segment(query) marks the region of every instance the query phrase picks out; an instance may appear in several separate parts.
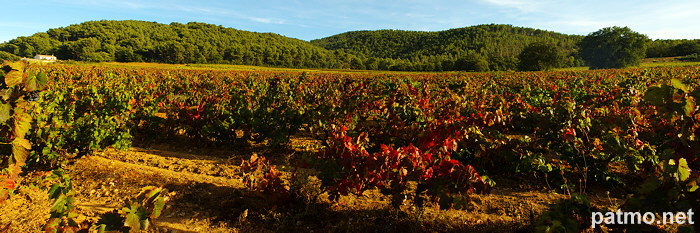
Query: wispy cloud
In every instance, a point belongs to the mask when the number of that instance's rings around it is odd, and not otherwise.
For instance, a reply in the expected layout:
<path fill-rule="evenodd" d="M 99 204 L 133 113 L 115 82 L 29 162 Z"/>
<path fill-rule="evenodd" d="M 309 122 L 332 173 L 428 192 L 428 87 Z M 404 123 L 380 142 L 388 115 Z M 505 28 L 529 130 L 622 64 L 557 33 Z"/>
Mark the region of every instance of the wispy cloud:
<path fill-rule="evenodd" d="M 284 19 L 268 17 L 260 17 L 248 15 L 248 13 L 237 11 L 228 4 L 223 4 L 222 7 L 208 6 L 217 4 L 208 4 L 204 6 L 200 2 L 170 1 L 157 0 L 153 1 L 111 0 L 53 0 L 64 4 L 82 7 L 98 7 L 118 11 L 119 8 L 123 9 L 136 10 L 150 14 L 156 14 L 153 12 L 170 12 L 170 14 L 177 16 L 178 14 L 185 13 L 182 18 L 204 18 L 212 19 L 216 17 L 232 19 L 239 19 L 257 23 L 270 24 L 283 24 L 287 23 Z"/>
<path fill-rule="evenodd" d="M 170 5 L 172 6 L 151 7 L 154 8 L 158 8 L 168 10 L 172 10 L 182 12 L 195 13 L 199 14 L 214 15 L 230 15 L 231 13 L 232 12 L 225 9 L 217 8 L 201 7 L 186 5 Z"/>
<path fill-rule="evenodd" d="M 266 18 L 254 17 L 250 17 L 249 19 L 256 22 L 270 24 L 285 24 L 285 21 L 280 19 L 272 18 Z"/>

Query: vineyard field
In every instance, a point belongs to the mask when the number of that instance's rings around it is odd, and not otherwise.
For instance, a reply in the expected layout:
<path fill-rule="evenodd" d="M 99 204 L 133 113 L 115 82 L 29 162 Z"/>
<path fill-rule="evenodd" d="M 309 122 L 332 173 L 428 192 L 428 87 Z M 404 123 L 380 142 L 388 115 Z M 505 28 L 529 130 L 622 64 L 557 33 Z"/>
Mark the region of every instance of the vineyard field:
<path fill-rule="evenodd" d="M 118 64 L 96 65 L 15 63 L 4 65 L 0 107 L 3 170 L 0 174 L 0 231 L 75 229 L 146 229 L 150 232 L 302 232 L 474 232 L 653 231 L 683 232 L 698 231 L 698 225 L 606 225 L 590 230 L 591 213 L 612 211 L 677 212 L 700 208 L 700 66 L 687 65 L 604 70 L 529 72 L 465 73 L 352 72 L 191 66 L 165 67 L 143 64 Z"/>

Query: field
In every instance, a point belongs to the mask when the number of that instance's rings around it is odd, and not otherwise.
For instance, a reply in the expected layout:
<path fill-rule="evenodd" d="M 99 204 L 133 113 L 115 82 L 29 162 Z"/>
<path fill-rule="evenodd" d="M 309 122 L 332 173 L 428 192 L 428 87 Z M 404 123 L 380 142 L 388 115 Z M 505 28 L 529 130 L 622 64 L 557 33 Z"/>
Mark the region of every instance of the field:
<path fill-rule="evenodd" d="M 697 232 L 697 225 L 607 225 L 589 230 L 592 211 L 677 212 L 699 207 L 700 111 L 695 103 L 700 97 L 700 66 L 664 66 L 614 70 L 489 73 L 425 73 L 357 72 L 275 69 L 227 66 L 130 64 L 105 64 L 53 64 L 28 67 L 12 64 L 5 69 L 0 116 L 4 153 L 0 187 L 0 232 L 26 232 L 48 229 L 51 233 L 85 228 L 128 231 L 144 227 L 150 232 L 509 232 L 645 231 Z"/>

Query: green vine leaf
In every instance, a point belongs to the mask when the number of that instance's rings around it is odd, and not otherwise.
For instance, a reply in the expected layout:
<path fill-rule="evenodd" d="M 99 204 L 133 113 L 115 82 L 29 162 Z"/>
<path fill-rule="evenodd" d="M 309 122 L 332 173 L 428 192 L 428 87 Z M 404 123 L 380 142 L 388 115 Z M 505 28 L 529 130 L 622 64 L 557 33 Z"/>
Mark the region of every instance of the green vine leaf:
<path fill-rule="evenodd" d="M 124 226 L 129 227 L 132 229 L 141 229 L 141 219 L 138 213 L 139 205 L 135 203 L 131 203 L 133 204 L 128 208 L 124 207 L 124 212 L 126 212 L 126 217 L 124 222 Z"/>
<path fill-rule="evenodd" d="M 24 81 L 25 89 L 30 92 L 39 90 L 43 89 L 47 81 L 47 76 L 42 72 L 37 73 L 39 74 L 32 74 L 27 77 Z"/>
<path fill-rule="evenodd" d="M 673 88 L 667 85 L 662 85 L 664 86 L 658 86 L 650 87 L 647 91 L 644 96 L 644 100 L 650 104 L 658 107 L 663 106 L 671 100 L 673 95 Z"/>
<path fill-rule="evenodd" d="M 61 194 L 55 201 L 51 209 L 52 216 L 50 217 L 55 218 L 59 218 L 65 215 L 72 209 L 73 197 L 67 195 Z"/>
<path fill-rule="evenodd" d="M 161 196 L 156 199 L 154 204 L 153 211 L 150 217 L 154 219 L 159 217 L 161 214 L 165 206 L 165 198 L 162 196 Z"/>

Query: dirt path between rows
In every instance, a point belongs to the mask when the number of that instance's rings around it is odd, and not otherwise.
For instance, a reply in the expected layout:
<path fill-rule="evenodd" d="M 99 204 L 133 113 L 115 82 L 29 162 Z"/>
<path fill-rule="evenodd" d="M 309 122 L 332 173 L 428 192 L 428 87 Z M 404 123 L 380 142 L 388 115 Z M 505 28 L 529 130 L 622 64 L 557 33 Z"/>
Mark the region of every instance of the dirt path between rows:
<path fill-rule="evenodd" d="M 552 204 L 567 197 L 535 187 L 527 187 L 516 182 L 507 181 L 495 187 L 492 193 L 487 195 L 475 195 L 470 210 L 438 210 L 430 208 L 420 211 L 407 207 L 402 211 L 396 211 L 388 207 L 389 199 L 377 192 L 367 192 L 364 197 L 344 197 L 337 203 L 330 203 L 326 200 L 303 208 L 285 209 L 271 205 L 266 197 L 261 194 L 248 191 L 244 186 L 239 165 L 242 159 L 250 156 L 254 151 L 232 152 L 223 151 L 210 152 L 177 148 L 159 147 L 151 148 L 135 147 L 125 151 L 109 149 L 80 159 L 68 167 L 76 195 L 79 219 L 95 222 L 101 214 L 122 208 L 124 200 L 135 195 L 145 186 L 161 186 L 170 190 L 170 200 L 161 218 L 156 220 L 152 232 L 308 232 L 457 232 L 470 231 L 515 232 L 527 230 L 533 219 Z M 47 201 L 34 203 L 27 199 L 23 200 L 13 200 L 17 206 L 35 206 L 25 213 L 19 213 L 26 215 L 22 224 L 30 228 L 17 227 L 12 229 L 29 229 L 42 226 L 41 217 L 48 214 Z M 3 218 L 0 223 L 18 222 L 19 218 Z M 37 220 L 33 222 L 26 220 L 27 216 L 34 216 Z M 258 151 L 264 154 L 270 151 Z M 281 163 L 281 170 L 285 170 Z"/>
<path fill-rule="evenodd" d="M 144 186 L 161 186 L 166 188 L 170 191 L 171 199 L 162 217 L 156 221 L 156 226 L 165 229 L 175 232 L 208 232 L 212 230 L 210 220 L 222 217 L 221 208 L 229 197 L 241 196 L 245 188 L 238 174 L 238 167 L 226 159 L 207 156 L 140 148 L 133 148 L 127 151 L 108 150 L 89 157 L 83 158 L 72 166 L 74 188 L 78 194 L 78 209 L 88 215 L 96 215 L 122 206 L 125 198 L 133 196 Z M 226 230 L 226 227 L 218 230 Z"/>

